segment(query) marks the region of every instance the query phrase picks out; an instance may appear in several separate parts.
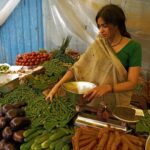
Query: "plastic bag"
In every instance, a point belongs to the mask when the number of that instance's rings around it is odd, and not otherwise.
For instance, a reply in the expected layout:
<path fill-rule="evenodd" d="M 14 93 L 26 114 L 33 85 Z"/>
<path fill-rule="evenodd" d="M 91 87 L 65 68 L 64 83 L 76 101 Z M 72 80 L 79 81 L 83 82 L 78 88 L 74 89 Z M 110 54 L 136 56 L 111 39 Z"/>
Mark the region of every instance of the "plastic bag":
<path fill-rule="evenodd" d="M 20 1 L 21 0 L 1 0 L 0 5 L 0 26 L 4 23 L 9 16 L 18 4 Z"/>

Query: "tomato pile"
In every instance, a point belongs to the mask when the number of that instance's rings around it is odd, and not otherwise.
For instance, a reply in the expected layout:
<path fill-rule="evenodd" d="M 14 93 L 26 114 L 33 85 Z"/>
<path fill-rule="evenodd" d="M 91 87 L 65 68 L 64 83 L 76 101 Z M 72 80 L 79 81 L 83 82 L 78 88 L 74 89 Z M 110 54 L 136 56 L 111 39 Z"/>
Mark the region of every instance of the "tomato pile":
<path fill-rule="evenodd" d="M 50 53 L 36 52 L 28 52 L 30 53 L 19 54 L 17 55 L 16 60 L 16 65 L 25 66 L 35 66 L 40 64 L 44 62 L 45 61 L 50 60 L 52 58 L 52 54 Z"/>

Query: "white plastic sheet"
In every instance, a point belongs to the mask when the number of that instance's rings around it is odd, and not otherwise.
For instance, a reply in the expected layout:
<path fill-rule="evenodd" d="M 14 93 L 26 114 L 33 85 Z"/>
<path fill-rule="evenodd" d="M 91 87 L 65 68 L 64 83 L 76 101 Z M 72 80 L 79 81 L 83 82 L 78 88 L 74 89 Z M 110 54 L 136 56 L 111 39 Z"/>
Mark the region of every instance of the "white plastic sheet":
<path fill-rule="evenodd" d="M 45 39 L 45 47 L 47 48 L 58 46 L 61 44 L 63 38 L 64 38 L 68 35 L 72 35 L 71 46 L 75 46 L 73 41 L 76 41 L 76 43 L 80 43 L 80 45 L 79 49 L 83 50 L 91 43 L 92 43 L 95 38 L 95 37 L 98 32 L 98 30 L 94 21 L 93 20 L 95 13 L 91 12 L 91 9 L 89 13 L 94 14 L 93 17 L 90 18 L 86 12 L 84 11 L 82 5 L 78 2 L 80 1 L 70 0 L 47 0 L 47 3 L 45 0 L 44 6 L 43 4 L 44 10 L 48 10 L 44 13 L 44 23 L 45 29 L 44 27 Z"/>
<path fill-rule="evenodd" d="M 0 0 L 0 26 L 5 22 L 14 9 L 20 1 L 21 0 Z"/>

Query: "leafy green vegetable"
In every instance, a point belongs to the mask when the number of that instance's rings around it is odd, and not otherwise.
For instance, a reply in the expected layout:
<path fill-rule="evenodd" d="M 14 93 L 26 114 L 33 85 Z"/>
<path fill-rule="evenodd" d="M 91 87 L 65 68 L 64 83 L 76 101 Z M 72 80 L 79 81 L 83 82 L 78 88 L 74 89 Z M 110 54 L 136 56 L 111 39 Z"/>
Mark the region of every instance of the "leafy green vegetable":
<path fill-rule="evenodd" d="M 136 125 L 136 132 L 145 132 L 150 133 L 150 115 L 146 109 L 144 112 L 144 117 L 141 117 L 141 118 L 137 124 Z"/>

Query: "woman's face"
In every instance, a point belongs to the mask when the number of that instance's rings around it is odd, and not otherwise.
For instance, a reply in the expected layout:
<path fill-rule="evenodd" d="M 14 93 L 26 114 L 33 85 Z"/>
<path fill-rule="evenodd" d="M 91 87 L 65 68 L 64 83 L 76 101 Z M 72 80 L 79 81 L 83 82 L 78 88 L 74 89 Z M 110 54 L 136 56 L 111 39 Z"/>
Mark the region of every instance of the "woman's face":
<path fill-rule="evenodd" d="M 114 24 L 109 24 L 105 23 L 103 19 L 100 17 L 97 22 L 99 29 L 100 35 L 105 38 L 108 39 L 114 39 L 112 38 L 116 35 L 118 28 L 119 27 L 112 25 Z"/>

